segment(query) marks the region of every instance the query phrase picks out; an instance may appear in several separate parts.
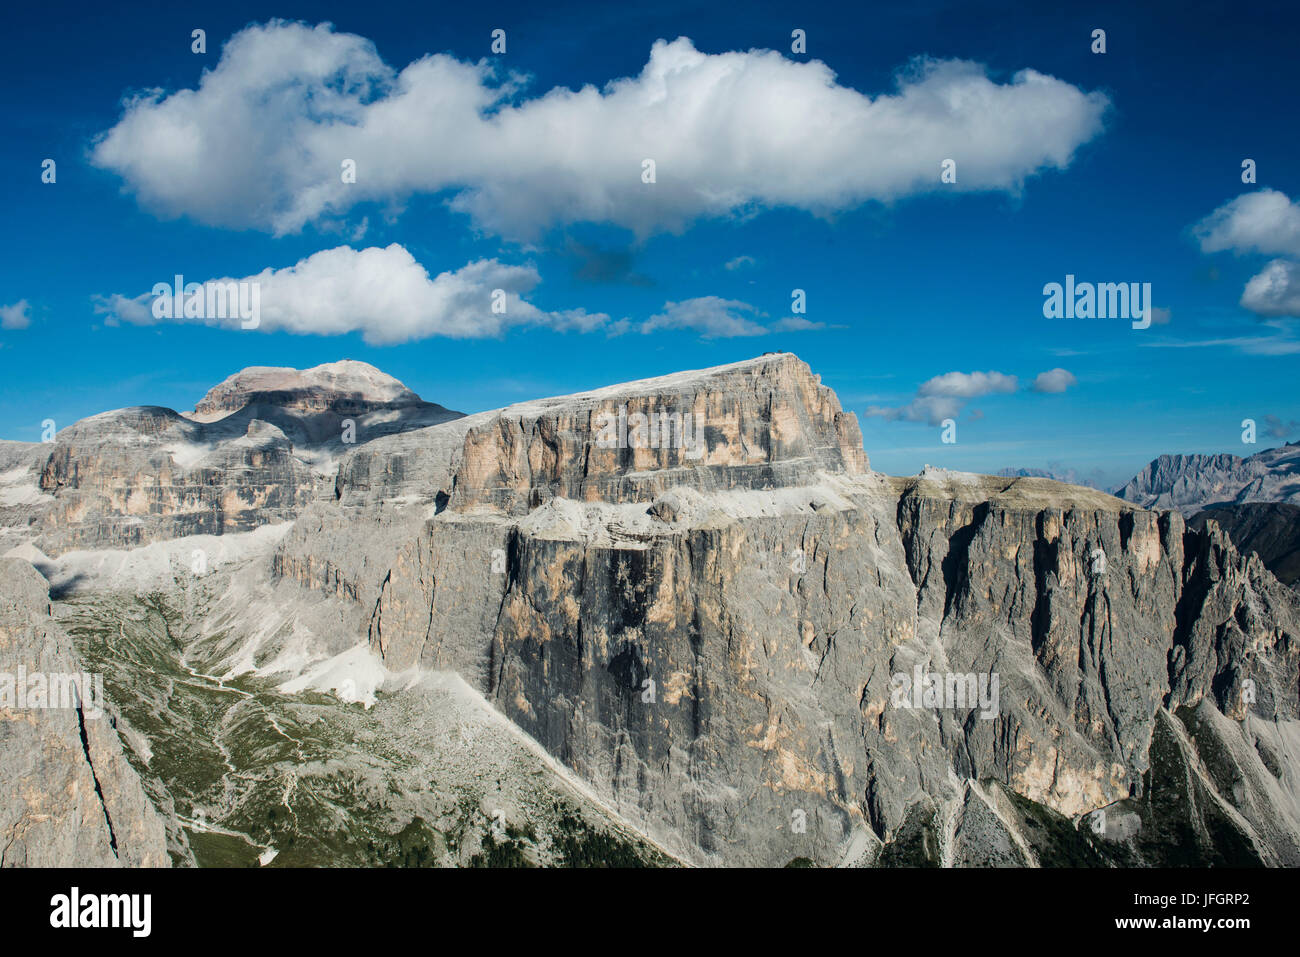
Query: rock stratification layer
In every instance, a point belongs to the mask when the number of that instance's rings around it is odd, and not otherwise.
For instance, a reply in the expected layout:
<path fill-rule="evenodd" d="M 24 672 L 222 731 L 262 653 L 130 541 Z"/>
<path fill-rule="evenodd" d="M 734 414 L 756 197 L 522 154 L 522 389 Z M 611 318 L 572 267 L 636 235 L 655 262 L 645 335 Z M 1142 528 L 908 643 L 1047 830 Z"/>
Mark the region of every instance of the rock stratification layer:
<path fill-rule="evenodd" d="M 9 528 L 5 538 L 15 538 L 13 526 L 26 526 L 35 545 L 51 556 L 73 549 L 128 548 L 191 535 L 236 533 L 294 519 L 309 503 L 331 493 L 338 459 L 354 448 L 376 438 L 460 418 L 460 414 L 421 399 L 396 380 L 361 362 L 345 361 L 304 370 L 257 367 L 235 374 L 208 392 L 189 415 L 154 406 L 128 408 L 92 416 L 60 431 L 51 443 L 0 448 L 0 468 L 8 468 L 9 489 L 0 485 L 0 517 Z"/>

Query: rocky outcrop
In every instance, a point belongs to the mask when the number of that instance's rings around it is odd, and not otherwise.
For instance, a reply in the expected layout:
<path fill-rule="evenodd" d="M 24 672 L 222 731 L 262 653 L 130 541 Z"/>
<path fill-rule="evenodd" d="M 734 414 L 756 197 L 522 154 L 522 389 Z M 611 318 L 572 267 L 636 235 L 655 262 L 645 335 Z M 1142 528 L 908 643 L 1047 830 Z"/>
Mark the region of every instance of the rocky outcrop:
<path fill-rule="evenodd" d="M 206 393 L 189 417 L 197 421 L 215 421 L 251 405 L 266 404 L 301 414 L 313 414 L 329 411 L 353 415 L 384 409 L 410 408 L 428 404 L 397 380 L 362 362 L 344 360 L 303 370 L 283 367 L 249 367 L 229 377 Z"/>
<path fill-rule="evenodd" d="M 103 414 L 77 423 L 59 434 L 40 476 L 40 488 L 52 497 L 39 526 L 38 547 L 51 556 L 72 548 L 133 547 L 166 538 L 250 530 L 261 525 L 290 519 L 317 494 L 317 479 L 310 467 L 295 456 L 293 445 L 279 428 L 260 420 L 251 420 L 241 436 L 189 421 L 167 408 L 144 407 Z"/>
<path fill-rule="evenodd" d="M 0 468 L 12 458 L 13 467 L 0 474 L 0 518 L 6 526 L 5 544 L 29 542 L 51 556 L 71 549 L 135 547 L 162 540 L 198 534 L 227 534 L 292 520 L 313 500 L 333 497 L 337 460 L 354 449 L 378 438 L 461 418 L 460 414 L 425 401 L 398 382 L 361 362 L 343 361 L 303 371 L 258 367 L 243 371 L 213 388 L 188 416 L 154 405 L 118 410 L 78 421 L 45 445 L 0 450 Z"/>
<path fill-rule="evenodd" d="M 1225 531 L 1239 551 L 1257 554 L 1266 567 L 1284 584 L 1300 583 L 1300 505 L 1269 502 L 1237 504 L 1208 509 L 1195 515 L 1188 525 L 1199 530 L 1212 521 Z"/>
<path fill-rule="evenodd" d="M 372 503 L 402 498 L 441 503 L 458 511 L 487 510 L 520 516 L 554 498 L 611 503 L 648 500 L 670 488 L 687 487 L 707 491 L 792 486 L 812 482 L 820 469 L 859 475 L 868 466 L 855 416 L 844 412 L 835 396 L 806 365 L 788 352 L 692 373 L 681 373 L 573 395 L 522 403 L 436 427 L 374 441 L 350 454 L 339 467 L 337 497 L 349 503 Z"/>
<path fill-rule="evenodd" d="M 0 562 L 0 866 L 169 866 L 164 822 L 150 802 L 139 777 L 128 762 L 116 729 L 116 716 L 93 679 L 72 687 L 64 682 L 68 676 L 82 676 L 85 670 L 69 638 L 50 618 L 47 582 L 28 562 L 4 557 Z M 20 699 L 17 684 L 25 685 Z"/>

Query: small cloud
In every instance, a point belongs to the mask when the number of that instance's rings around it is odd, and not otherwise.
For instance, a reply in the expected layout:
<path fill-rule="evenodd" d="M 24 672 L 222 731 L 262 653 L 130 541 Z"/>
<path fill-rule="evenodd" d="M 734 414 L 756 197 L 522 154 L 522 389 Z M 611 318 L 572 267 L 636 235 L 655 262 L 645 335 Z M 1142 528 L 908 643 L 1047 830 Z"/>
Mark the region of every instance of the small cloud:
<path fill-rule="evenodd" d="M 1248 281 L 1240 300 L 1241 306 L 1258 315 L 1271 318 L 1300 316 L 1300 264 L 1286 260 L 1278 259 L 1267 264 L 1263 270 Z"/>
<path fill-rule="evenodd" d="M 0 328 L 8 330 L 27 328 L 31 323 L 30 304 L 25 298 L 11 305 L 0 306 Z"/>
<path fill-rule="evenodd" d="M 735 271 L 740 269 L 757 265 L 757 260 L 748 255 L 741 255 L 725 263 L 724 268 L 729 271 Z"/>
<path fill-rule="evenodd" d="M 768 329 L 748 317 L 759 313 L 756 307 L 742 301 L 725 299 L 715 296 L 704 296 L 677 302 L 666 302 L 663 312 L 650 317 L 639 327 L 642 334 L 662 329 L 687 329 L 699 332 L 703 338 L 724 338 L 767 335 Z"/>
<path fill-rule="evenodd" d="M 996 393 L 1007 393 L 1016 391 L 1018 381 L 1016 376 L 992 371 L 970 373 L 952 372 L 932 378 L 922 385 L 918 391 L 918 395 L 969 398 Z"/>
<path fill-rule="evenodd" d="M 871 406 L 866 411 L 866 415 L 883 417 L 891 421 L 925 422 L 933 426 L 941 425 L 944 419 L 956 417 L 970 399 L 992 394 L 1015 392 L 1018 386 L 1017 376 L 991 371 L 970 373 L 952 372 L 934 377 L 920 386 L 915 397 L 906 405 L 899 407 Z"/>
<path fill-rule="evenodd" d="M 811 331 L 828 328 L 826 323 L 822 322 L 811 321 L 805 318 L 792 316 L 781 319 L 771 324 L 769 328 L 773 331 L 784 331 L 788 332 Z"/>
<path fill-rule="evenodd" d="M 1059 394 L 1076 385 L 1077 381 L 1076 377 L 1067 370 L 1059 367 L 1041 373 L 1036 377 L 1032 385 L 1033 391 L 1038 393 L 1053 394 Z"/>
<path fill-rule="evenodd" d="M 1238 254 L 1251 253 L 1300 256 L 1300 204 L 1293 203 L 1284 193 L 1270 189 L 1262 189 L 1255 192 L 1243 194 L 1220 207 L 1191 228 L 1204 253 L 1230 251 Z"/>
<path fill-rule="evenodd" d="M 1247 283 L 1240 300 L 1241 307 L 1262 317 L 1271 318 L 1300 316 L 1300 262 L 1295 261 L 1300 255 L 1300 205 L 1277 190 L 1263 189 L 1237 197 L 1221 207 L 1191 228 L 1204 253 L 1230 251 L 1236 254 L 1260 254 L 1285 257 L 1273 259 Z"/>
<path fill-rule="evenodd" d="M 1274 439 L 1285 440 L 1300 428 L 1300 421 L 1284 421 L 1276 415 L 1266 415 L 1264 418 L 1265 434 Z"/>

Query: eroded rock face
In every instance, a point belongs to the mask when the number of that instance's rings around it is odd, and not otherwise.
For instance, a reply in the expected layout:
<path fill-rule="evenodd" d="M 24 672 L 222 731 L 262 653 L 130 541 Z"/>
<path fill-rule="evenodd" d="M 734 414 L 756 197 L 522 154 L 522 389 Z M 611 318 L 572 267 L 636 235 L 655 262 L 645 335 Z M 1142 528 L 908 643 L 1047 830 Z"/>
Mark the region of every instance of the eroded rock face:
<path fill-rule="evenodd" d="M 304 370 L 256 367 L 234 375 L 210 391 L 187 416 L 162 407 L 135 407 L 89 417 L 60 432 L 51 445 L 0 450 L 0 467 L 12 459 L 15 465 L 0 476 L 0 507 L 6 526 L 5 540 L 22 538 L 22 531 L 45 553 L 54 556 L 70 549 L 131 547 L 194 534 L 227 534 L 292 520 L 313 500 L 333 497 L 338 458 L 370 441 L 462 417 L 422 398 L 365 363 L 346 361 Z M 22 468 L 32 456 L 41 456 L 34 479 Z"/>
<path fill-rule="evenodd" d="M 213 388 L 200 400 L 191 416 L 197 421 L 215 421 L 250 405 L 269 404 L 294 412 L 311 414 L 327 411 L 356 414 L 383 408 L 401 408 L 423 405 L 421 398 L 397 380 L 362 362 L 344 360 L 304 370 L 281 367 L 249 367 L 231 376 Z"/>
<path fill-rule="evenodd" d="M 1194 516 L 1188 523 L 1197 529 L 1204 528 L 1208 522 L 1214 522 L 1227 533 L 1240 551 L 1255 553 L 1282 583 L 1294 585 L 1300 591 L 1300 505 L 1270 502 L 1238 504 L 1208 509 Z"/>
<path fill-rule="evenodd" d="M 40 476 L 40 488 L 52 497 L 40 521 L 38 546 L 49 555 L 75 548 L 131 547 L 166 538 L 250 530 L 264 524 L 288 520 L 317 495 L 317 478 L 309 467 L 294 455 L 293 445 L 279 428 L 257 419 L 250 420 L 243 435 L 212 434 L 216 427 L 194 423 L 165 408 L 145 407 L 104 414 L 81 421 L 59 434 Z"/>
<path fill-rule="evenodd" d="M 296 658 L 299 623 L 320 622 L 332 655 L 364 639 L 392 673 L 413 667 L 452 670 L 597 791 L 602 801 L 674 854 L 701 864 L 869 863 L 904 864 L 1176 863 L 1185 845 L 1210 862 L 1300 863 L 1300 768 L 1295 768 L 1300 620 L 1295 598 L 1255 556 L 1243 556 L 1215 525 L 1190 530 L 1177 512 L 1153 512 L 1097 491 L 1032 477 L 987 477 L 931 469 L 908 479 L 870 473 L 855 420 L 799 359 L 784 354 L 409 428 L 359 443 L 284 512 L 294 520 L 266 561 L 221 600 L 232 618 L 211 624 L 235 658 L 261 667 Z M 248 407 L 209 424 L 149 412 L 132 430 L 136 463 L 196 428 L 231 427 Z M 641 440 L 634 415 L 700 416 L 702 443 Z M 70 449 L 53 469 L 68 481 L 129 470 L 105 451 L 86 458 Z M 964 698 L 951 702 L 900 691 L 929 675 Z M 254 473 L 285 447 L 266 426 L 262 466 L 241 459 L 219 474 Z M 91 481 L 87 494 L 119 496 L 86 515 L 129 509 L 132 497 Z M 254 650 L 238 647 L 236 623 L 262 618 Z M 289 475 L 268 471 L 259 486 L 308 488 Z M 1095 834 L 1080 822 L 1102 809 L 1109 814 Z M 169 452 L 138 472 L 167 474 Z"/>
<path fill-rule="evenodd" d="M 92 690 L 84 697 L 67 696 L 73 707 L 32 707 L 30 697 L 21 708 L 16 697 L 7 708 L 0 703 L 0 866 L 170 866 L 164 823 L 149 800 L 140 779 L 126 759 L 111 708 L 101 715 L 94 713 L 103 703 Z M 43 675 L 48 692 L 55 676 L 80 675 L 85 670 L 68 637 L 50 618 L 47 582 L 32 565 L 19 559 L 0 558 L 0 674 L 13 677 Z"/>
<path fill-rule="evenodd" d="M 971 799 L 966 781 L 996 781 L 1011 793 L 1068 818 L 1143 794 L 1159 712 L 1206 703 L 1229 718 L 1295 719 L 1298 618 L 1292 597 L 1256 559 L 1242 557 L 1221 534 L 1188 531 L 1178 514 L 1148 512 L 1098 492 L 1033 478 L 999 479 L 932 470 L 914 479 L 890 479 L 867 472 L 841 451 L 840 437 L 857 432 L 835 405 L 805 388 L 787 358 L 769 366 L 785 395 L 741 413 L 722 396 L 694 400 L 724 416 L 699 467 L 617 468 L 580 442 L 590 406 L 508 413 L 466 428 L 423 493 L 452 492 L 383 574 L 370 616 L 369 638 L 390 667 L 454 668 L 475 681 L 504 713 L 674 850 L 701 862 L 774 864 L 802 855 L 824 864 L 904 839 L 918 798 L 972 809 L 965 846 L 945 837 L 949 863 L 973 854 L 968 835 L 990 825 L 985 798 Z M 919 667 L 923 673 L 999 676 L 999 701 L 987 720 L 975 709 L 902 708 L 891 698 L 895 681 Z M 763 445 L 766 409 L 802 426 L 785 433 L 822 439 Z M 599 403 L 655 402 L 638 385 Z M 1035 855 L 1014 842 L 1004 849 L 1007 861 Z M 1284 856 L 1285 842 L 1260 854 Z"/>
<path fill-rule="evenodd" d="M 855 416 L 843 412 L 836 396 L 795 356 L 782 354 L 702 372 L 651 379 L 634 385 L 511 407 L 467 431 L 450 505 L 462 511 L 481 505 L 521 515 L 553 498 L 612 503 L 644 501 L 677 485 L 718 492 L 736 488 L 770 488 L 807 484 L 819 469 L 858 475 L 868 466 Z"/>

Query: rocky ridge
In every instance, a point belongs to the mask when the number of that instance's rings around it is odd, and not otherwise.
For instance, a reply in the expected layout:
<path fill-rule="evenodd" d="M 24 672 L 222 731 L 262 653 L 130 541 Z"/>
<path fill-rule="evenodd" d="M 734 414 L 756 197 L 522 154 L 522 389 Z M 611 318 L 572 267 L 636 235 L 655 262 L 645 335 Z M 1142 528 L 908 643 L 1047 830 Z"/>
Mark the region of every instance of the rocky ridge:
<path fill-rule="evenodd" d="M 295 490 L 290 504 L 250 505 L 251 523 L 294 514 L 290 527 L 211 584 L 222 596 L 203 618 L 215 670 L 317 675 L 323 691 L 357 680 L 342 664 L 361 640 L 390 675 L 416 669 L 451 670 L 588 785 L 622 818 L 683 860 L 705 864 L 862 863 L 1009 864 L 1210 862 L 1300 864 L 1300 804 L 1297 800 L 1297 613 L 1295 595 L 1216 527 L 1190 529 L 1178 512 L 1154 512 L 1097 491 L 1038 478 L 986 477 L 933 469 L 907 479 L 870 472 L 855 419 L 797 357 L 782 354 L 463 417 L 358 442 L 319 483 L 266 482 Z M 991 708 L 909 706 L 897 683 L 918 673 L 1000 680 Z M 701 444 L 651 442 L 635 414 L 700 416 Z M 153 523 L 156 544 L 185 526 Z M 100 504 L 100 514 L 120 514 L 130 496 Z"/>
<path fill-rule="evenodd" d="M 1227 454 L 1162 455 L 1115 493 L 1118 497 L 1146 508 L 1177 509 L 1187 518 L 1210 506 L 1252 502 L 1280 502 L 1300 504 L 1300 444 L 1292 443 L 1244 457 Z"/>

